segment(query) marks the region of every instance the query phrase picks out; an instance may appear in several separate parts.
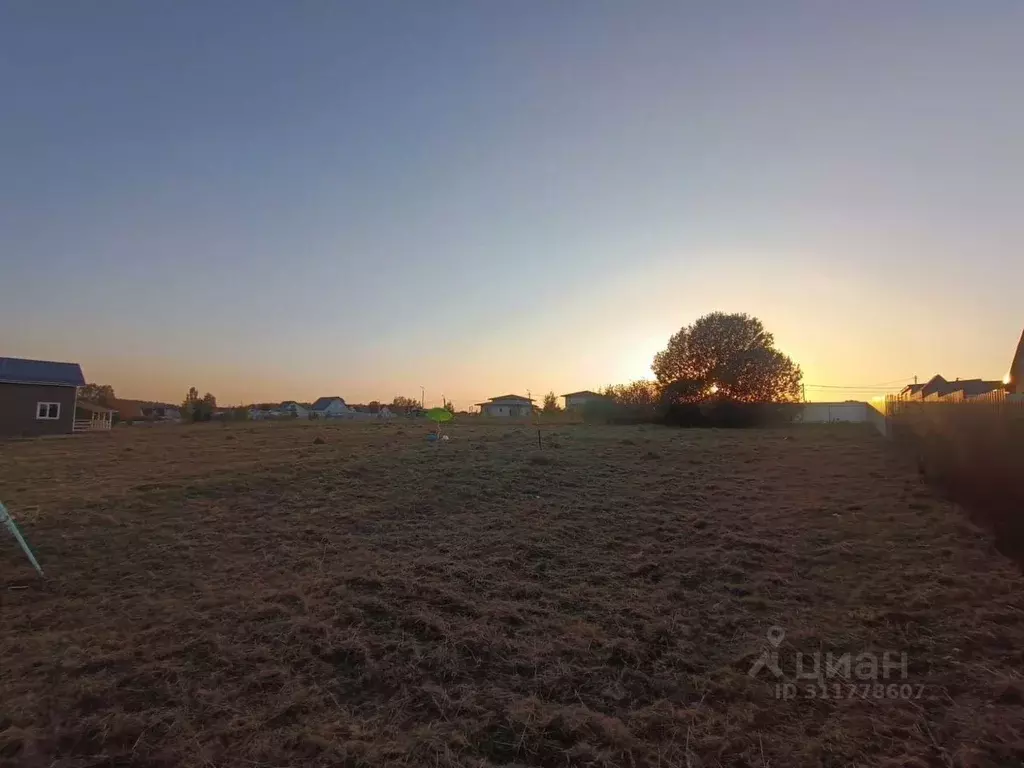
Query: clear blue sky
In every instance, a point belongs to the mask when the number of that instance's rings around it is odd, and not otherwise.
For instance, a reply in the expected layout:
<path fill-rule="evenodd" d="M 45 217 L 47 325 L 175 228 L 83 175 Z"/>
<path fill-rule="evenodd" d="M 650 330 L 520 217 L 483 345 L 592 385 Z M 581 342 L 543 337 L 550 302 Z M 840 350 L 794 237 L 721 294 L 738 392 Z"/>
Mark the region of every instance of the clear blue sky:
<path fill-rule="evenodd" d="M 428 403 L 444 393 L 461 407 L 493 394 L 588 388 L 647 375 L 650 358 L 675 330 L 711 309 L 757 313 L 813 383 L 866 384 L 919 375 L 1001 377 L 1024 323 L 1024 99 L 1024 3 L 1014 1 L 805 3 L 561 2 L 22 2 L 0 4 L 0 354 L 79 361 L 89 379 L 113 384 L 121 396 L 178 400 L 192 384 L 229 402 L 339 394 L 353 401 L 426 391 Z"/>

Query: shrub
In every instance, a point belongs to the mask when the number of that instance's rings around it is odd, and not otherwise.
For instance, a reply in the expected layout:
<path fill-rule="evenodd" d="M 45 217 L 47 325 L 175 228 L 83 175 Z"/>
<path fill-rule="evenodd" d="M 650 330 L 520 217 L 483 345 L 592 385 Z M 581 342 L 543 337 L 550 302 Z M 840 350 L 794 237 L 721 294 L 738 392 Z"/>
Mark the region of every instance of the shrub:
<path fill-rule="evenodd" d="M 664 410 L 661 405 L 621 404 L 610 401 L 594 401 L 586 404 L 583 409 L 583 419 L 585 423 L 610 424 L 630 424 L 661 423 L 664 417 Z"/>
<path fill-rule="evenodd" d="M 716 400 L 702 403 L 675 403 L 666 408 L 663 423 L 670 426 L 689 427 L 709 427 L 742 428 L 780 426 L 791 423 L 801 406 L 797 404 L 779 403 L 742 403 L 726 400 Z"/>

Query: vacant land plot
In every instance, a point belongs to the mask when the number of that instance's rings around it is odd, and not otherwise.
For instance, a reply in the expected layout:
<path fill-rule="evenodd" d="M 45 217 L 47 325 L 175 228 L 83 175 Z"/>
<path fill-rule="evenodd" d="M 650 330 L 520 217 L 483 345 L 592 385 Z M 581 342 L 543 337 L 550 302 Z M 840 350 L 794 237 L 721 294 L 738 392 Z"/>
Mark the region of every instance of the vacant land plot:
<path fill-rule="evenodd" d="M 422 425 L 265 425 L 123 428 L 110 434 L 0 444 L 0 496 L 18 518 L 49 576 L 37 581 L 11 540 L 0 538 L 0 764 L 73 766 L 494 765 L 589 766 L 1010 766 L 1024 761 L 1024 579 L 955 508 L 939 499 L 868 430 L 689 431 L 646 427 L 560 427 L 547 429 L 539 451 L 536 432 L 524 427 L 452 426 L 450 443 L 429 444 Z M 798 678 L 815 652 L 863 656 L 848 677 Z M 774 625 L 781 679 L 767 666 L 750 676 Z M 907 665 L 885 677 L 861 665 L 886 653 Z"/>

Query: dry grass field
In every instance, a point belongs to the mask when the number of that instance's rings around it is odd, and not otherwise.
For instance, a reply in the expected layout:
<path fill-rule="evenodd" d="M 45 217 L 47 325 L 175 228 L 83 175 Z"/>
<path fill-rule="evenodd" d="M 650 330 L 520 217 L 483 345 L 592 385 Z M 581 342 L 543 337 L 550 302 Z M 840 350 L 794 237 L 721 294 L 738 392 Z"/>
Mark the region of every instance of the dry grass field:
<path fill-rule="evenodd" d="M 49 577 L 38 581 L 9 537 L 0 538 L 0 764 L 7 766 L 665 766 L 1018 766 L 1024 759 L 1024 577 L 959 510 L 939 498 L 871 432 L 853 428 L 734 431 L 625 427 L 549 426 L 539 451 L 536 432 L 521 426 L 453 425 L 450 443 L 428 444 L 423 424 L 396 425 L 261 424 L 123 428 L 110 434 L 0 443 L 0 496 L 21 524 Z M 777 655 L 786 680 L 794 683 L 796 653 L 907 654 L 907 676 L 894 691 L 832 677 L 823 691 L 814 681 L 795 681 L 793 696 L 781 700 L 771 671 L 749 676 L 773 625 L 786 630 Z"/>

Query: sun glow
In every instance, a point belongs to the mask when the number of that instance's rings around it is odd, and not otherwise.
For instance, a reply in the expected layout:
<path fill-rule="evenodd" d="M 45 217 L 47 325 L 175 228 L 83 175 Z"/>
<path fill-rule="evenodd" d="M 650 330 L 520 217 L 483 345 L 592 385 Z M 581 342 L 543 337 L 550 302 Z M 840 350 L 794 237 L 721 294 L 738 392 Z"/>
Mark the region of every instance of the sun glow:
<path fill-rule="evenodd" d="M 1009 384 L 1011 379 L 1010 373 L 1009 372 L 1004 375 L 1002 382 L 1005 385 Z"/>

